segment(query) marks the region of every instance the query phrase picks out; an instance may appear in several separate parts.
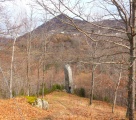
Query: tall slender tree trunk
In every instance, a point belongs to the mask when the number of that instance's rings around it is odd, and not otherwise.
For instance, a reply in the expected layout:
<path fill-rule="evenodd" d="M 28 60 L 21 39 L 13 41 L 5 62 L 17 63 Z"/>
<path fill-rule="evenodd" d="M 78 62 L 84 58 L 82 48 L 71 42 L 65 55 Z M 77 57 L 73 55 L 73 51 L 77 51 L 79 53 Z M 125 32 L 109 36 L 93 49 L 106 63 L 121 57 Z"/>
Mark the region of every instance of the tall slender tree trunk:
<path fill-rule="evenodd" d="M 29 39 L 27 41 L 27 96 L 30 96 L 30 67 L 31 53 L 31 44 L 32 34 L 30 31 L 29 35 Z"/>
<path fill-rule="evenodd" d="M 133 49 L 135 45 L 134 40 L 133 40 L 131 44 L 130 55 L 131 55 L 130 58 L 131 56 L 130 61 L 129 74 L 128 89 L 128 112 L 129 120 L 134 120 L 134 116 L 135 106 L 135 62 L 134 58 L 135 54 L 135 50 Z"/>
<path fill-rule="evenodd" d="M 46 55 L 45 57 L 46 51 L 46 40 L 44 40 L 44 44 L 43 53 L 43 76 L 42 89 L 42 100 L 44 98 L 45 90 L 44 90 L 46 86 L 45 83 L 45 59 Z M 43 39 L 45 38 L 43 37 L 42 35 Z"/>
<path fill-rule="evenodd" d="M 27 89 L 26 93 L 27 91 L 27 95 L 28 97 L 30 95 L 29 88 L 30 90 L 29 85 L 29 80 L 30 82 L 29 73 L 29 60 L 27 60 Z"/>
<path fill-rule="evenodd" d="M 90 100 L 90 106 L 92 104 L 94 92 L 94 65 L 92 65 L 92 76 L 91 87 Z"/>
<path fill-rule="evenodd" d="M 10 97 L 11 99 L 13 97 L 13 93 L 12 95 L 13 91 L 13 87 L 12 89 L 13 81 L 13 69 L 14 55 L 15 49 L 16 37 L 15 37 L 13 42 L 12 55 L 11 61 L 11 65 L 10 70 L 11 68 L 10 73 L 10 83 L 9 87 Z"/>
<path fill-rule="evenodd" d="M 38 67 L 37 70 L 38 68 L 37 73 L 38 78 L 37 83 L 37 97 L 39 97 L 39 88 L 40 84 L 39 86 L 40 78 L 39 80 L 40 76 L 40 63 L 38 63 Z"/>
<path fill-rule="evenodd" d="M 122 64 L 121 66 L 121 70 L 119 74 L 119 77 L 117 85 L 115 91 L 114 95 L 114 99 L 112 109 L 112 113 L 114 113 L 115 106 L 116 104 L 117 94 L 119 86 L 121 81 L 122 73 Z"/>
<path fill-rule="evenodd" d="M 136 23 L 136 17 L 135 19 L 136 15 L 136 0 L 132 0 L 132 11 L 131 9 L 132 13 L 132 35 L 130 39 L 129 38 L 130 44 L 130 59 L 129 74 L 128 89 L 128 106 L 127 111 L 129 119 L 129 120 L 133 120 L 135 119 L 134 115 L 135 109 L 135 73 L 136 75 L 135 71 L 136 73 L 135 66 L 135 54 L 136 40 L 136 36 L 133 35 L 136 33 L 136 27 L 135 29 Z"/>
<path fill-rule="evenodd" d="M 44 97 L 44 93 L 45 95 L 44 91 L 46 90 L 44 90 L 45 88 L 44 84 L 45 80 L 44 70 L 44 66 L 45 66 L 43 61 L 43 75 L 42 88 L 42 100 Z"/>

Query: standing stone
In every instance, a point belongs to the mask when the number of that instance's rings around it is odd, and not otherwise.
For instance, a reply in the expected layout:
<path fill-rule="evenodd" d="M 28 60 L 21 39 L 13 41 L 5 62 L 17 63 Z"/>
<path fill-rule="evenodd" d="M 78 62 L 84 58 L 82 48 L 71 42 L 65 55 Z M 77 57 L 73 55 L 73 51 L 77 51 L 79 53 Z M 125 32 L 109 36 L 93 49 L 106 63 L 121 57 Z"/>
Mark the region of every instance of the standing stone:
<path fill-rule="evenodd" d="M 37 107 L 47 110 L 49 106 L 48 102 L 39 98 L 37 98 L 36 103 L 36 107 Z"/>
<path fill-rule="evenodd" d="M 65 88 L 68 93 L 73 93 L 73 83 L 72 72 L 71 68 L 69 64 L 67 64 L 67 66 L 66 64 L 64 68 L 65 78 Z"/>

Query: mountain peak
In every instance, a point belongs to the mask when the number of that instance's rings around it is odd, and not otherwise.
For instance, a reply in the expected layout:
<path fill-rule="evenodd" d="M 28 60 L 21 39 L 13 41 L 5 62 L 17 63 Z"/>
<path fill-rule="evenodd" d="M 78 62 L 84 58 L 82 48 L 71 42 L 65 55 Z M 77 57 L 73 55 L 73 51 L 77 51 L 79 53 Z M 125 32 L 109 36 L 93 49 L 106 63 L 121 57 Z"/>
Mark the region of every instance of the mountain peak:
<path fill-rule="evenodd" d="M 69 19 L 70 17 L 65 14 L 59 14 L 59 15 L 54 17 L 51 21 L 53 21 L 57 23 L 62 23 L 62 21 L 69 21 Z"/>
<path fill-rule="evenodd" d="M 67 15 L 62 13 L 63 14 L 60 14 L 54 18 L 65 19 L 66 19 L 70 17 L 68 16 Z"/>

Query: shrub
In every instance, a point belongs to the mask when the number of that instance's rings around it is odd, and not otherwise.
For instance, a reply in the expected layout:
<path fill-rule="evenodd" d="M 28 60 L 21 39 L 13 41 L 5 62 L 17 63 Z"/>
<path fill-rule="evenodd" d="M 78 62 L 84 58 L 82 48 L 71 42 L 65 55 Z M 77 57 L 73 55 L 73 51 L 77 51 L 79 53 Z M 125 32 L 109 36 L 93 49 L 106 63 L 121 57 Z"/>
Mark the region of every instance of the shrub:
<path fill-rule="evenodd" d="M 23 88 L 22 88 L 19 93 L 19 96 L 23 96 L 25 93 Z"/>
<path fill-rule="evenodd" d="M 99 98 L 97 96 L 93 95 L 93 100 L 99 100 Z"/>
<path fill-rule="evenodd" d="M 63 85 L 55 84 L 54 84 L 51 89 L 49 89 L 45 87 L 44 88 L 44 95 L 54 91 L 57 90 L 61 90 L 61 92 L 64 88 L 64 86 Z M 42 91 L 43 91 L 41 86 L 39 93 L 39 95 L 42 95 Z"/>
<path fill-rule="evenodd" d="M 16 93 L 13 89 L 12 94 L 14 98 L 16 95 Z"/>
<path fill-rule="evenodd" d="M 44 88 L 44 94 L 46 94 L 50 93 L 50 90 L 45 87 Z M 43 89 L 41 86 L 39 93 L 39 95 L 42 95 Z"/>
<path fill-rule="evenodd" d="M 81 97 L 85 97 L 85 89 L 83 88 L 78 88 L 74 90 L 74 93 L 79 96 Z"/>
<path fill-rule="evenodd" d="M 106 96 L 103 98 L 103 101 L 108 102 L 110 102 L 109 98 Z"/>
<path fill-rule="evenodd" d="M 55 84 L 54 84 L 51 89 L 51 91 L 59 90 L 63 90 L 64 88 L 64 86 L 63 85 Z"/>

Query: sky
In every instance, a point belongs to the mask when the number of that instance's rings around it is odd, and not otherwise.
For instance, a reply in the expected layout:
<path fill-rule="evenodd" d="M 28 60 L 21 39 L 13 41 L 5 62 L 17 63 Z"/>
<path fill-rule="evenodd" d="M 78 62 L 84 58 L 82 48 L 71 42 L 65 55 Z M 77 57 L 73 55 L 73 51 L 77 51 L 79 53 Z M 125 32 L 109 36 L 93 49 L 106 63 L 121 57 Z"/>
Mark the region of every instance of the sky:
<path fill-rule="evenodd" d="M 33 24 L 30 30 L 32 30 L 38 26 L 45 22 L 45 10 L 40 10 L 42 9 L 38 6 L 34 6 L 36 5 L 31 1 L 35 1 L 33 0 L 15 0 L 12 2 L 6 2 L 2 4 L 6 9 L 6 13 L 8 13 L 8 16 L 12 18 L 13 23 L 18 23 L 18 25 L 20 21 L 26 17 L 27 17 L 28 21 L 31 21 L 31 18 L 32 18 Z M 75 12 L 75 13 L 79 13 L 80 12 L 84 19 L 90 12 L 90 16 L 87 19 L 91 21 L 91 20 L 95 19 L 101 20 L 103 17 L 104 14 L 106 16 L 106 13 L 101 9 L 100 10 L 100 6 L 103 7 L 103 0 L 80 0 L 81 4 L 79 4 L 77 8 L 74 7 L 74 3 L 75 4 L 77 0 L 69 0 L 69 2 L 65 2 L 66 5 L 74 8 L 71 10 Z M 66 10 L 64 9 L 67 9 L 61 6 L 60 9 L 66 14 L 71 17 L 74 17 L 74 15 Z M 57 11 L 53 6 L 53 5 L 48 2 L 49 0 L 45 0 L 49 8 L 55 10 L 55 12 Z M 113 12 L 115 11 L 115 7 L 108 6 L 108 9 L 112 11 Z M 53 2 L 57 4 L 57 1 L 59 0 L 52 0 Z M 46 19 L 49 19 L 53 17 L 50 16 Z M 31 17 L 31 13 L 32 13 L 32 17 Z M 59 14 L 58 12 L 56 15 Z M 61 0 L 63 1 L 65 0 Z M 128 0 L 124 0 L 126 1 Z M 105 16 L 105 20 L 106 18 Z M 91 2 L 92 1 L 94 2 Z M 83 6 L 85 7 L 82 7 Z"/>
<path fill-rule="evenodd" d="M 68 2 L 63 2 L 68 6 L 69 6 L 73 7 L 76 2 L 76 1 L 80 1 L 81 4 L 77 6 L 80 10 L 81 13 L 83 8 L 83 13 L 86 14 L 91 13 L 93 15 L 95 14 L 100 15 L 104 14 L 104 10 L 100 9 L 100 5 L 102 8 L 104 2 L 103 1 L 105 0 L 61 0 L 64 1 L 70 1 Z M 34 6 L 34 2 L 31 2 L 35 0 L 33 0 L 13 0 L 13 2 L 8 2 L 4 3 L 6 8 L 8 8 L 10 12 L 15 13 L 10 15 L 17 16 L 19 14 L 23 15 L 21 16 L 28 14 L 26 15 L 30 15 L 31 11 L 32 11 L 31 7 L 32 7 L 33 4 Z M 37 14 L 37 18 L 43 17 L 42 14 L 43 11 L 39 10 L 37 10 L 41 8 L 39 7 L 40 8 L 37 7 L 38 8 L 34 10 L 33 8 L 33 10 L 35 14 L 36 16 Z M 53 5 L 51 5 L 49 1 L 51 0 L 43 0 L 44 1 L 47 3 L 48 7 L 53 8 L 54 10 Z M 112 6 L 107 5 L 110 10 L 114 11 L 115 9 L 115 7 L 110 7 Z M 69 12 L 65 11 L 69 16 L 71 16 L 73 15 Z M 53 0 L 51 1 L 54 1 L 52 2 L 57 4 L 57 1 L 59 0 Z M 61 6 L 61 7 L 62 12 L 65 8 Z M 118 0 L 121 1 L 129 1 L 127 0 Z M 74 12 L 78 10 L 76 9 L 74 9 Z M 84 5 L 84 8 L 81 6 Z M 35 5 L 34 8 L 36 8 L 36 7 Z M 92 1 L 94 2 L 91 2 Z"/>
<path fill-rule="evenodd" d="M 30 18 L 32 10 L 33 12 L 34 13 L 32 17 L 33 25 L 30 26 L 33 26 L 29 29 L 28 30 L 27 32 L 32 30 L 35 29 L 35 28 L 43 23 L 40 19 L 41 16 L 38 16 L 38 10 L 37 12 L 33 10 L 32 9 L 30 6 L 30 0 L 15 0 L 12 2 L 5 2 L 1 4 L 5 8 L 3 12 L 3 20 L 4 21 L 0 22 L 0 26 L 3 30 L 9 28 L 8 26 L 7 28 L 7 22 L 11 23 L 8 25 L 10 26 L 11 24 L 14 25 L 16 24 L 16 27 L 18 24 L 18 26 L 22 23 L 20 22 L 24 22 L 23 20 L 31 21 Z M 24 34 L 24 33 L 26 30 L 25 31 L 23 27 L 20 32 L 23 32 L 20 34 Z"/>
<path fill-rule="evenodd" d="M 20 13 L 22 16 L 27 14 L 30 15 L 32 8 L 31 10 L 31 5 L 29 4 L 31 4 L 33 0 L 15 0 L 12 2 L 8 2 L 4 3 L 4 5 L 8 10 L 9 11 L 15 14 L 10 14 L 14 16 L 12 17 L 18 16 Z M 87 15 L 90 11 L 91 12 L 94 13 L 92 12 L 98 13 L 98 10 L 100 15 L 101 14 L 102 14 L 100 10 L 99 12 L 98 8 L 96 8 L 92 10 L 88 9 L 91 8 L 96 4 L 94 2 L 92 3 L 91 4 L 90 0 L 80 0 L 83 5 L 84 3 L 85 8 L 84 6 L 85 9 L 83 9 L 85 14 L 85 11 Z M 35 15 L 36 13 L 38 18 L 43 17 L 41 12 L 38 10 L 33 11 L 35 12 Z M 71 6 L 75 6 L 73 5 L 75 4 L 77 0 L 69 0 L 72 2 L 67 3 Z M 65 14 L 69 14 L 67 15 L 71 16 L 73 15 L 69 12 L 64 11 L 67 13 Z M 53 9 L 53 5 L 47 3 L 51 9 L 52 7 Z M 61 6 L 61 10 L 63 11 L 64 9 L 65 8 Z M 81 7 L 80 10 L 82 9 L 82 6 L 81 3 L 79 7 Z M 56 1 L 58 0 L 53 0 L 55 4 L 56 3 L 57 3 Z M 100 0 L 95 0 L 95 1 L 99 1 Z M 44 0 L 47 1 L 49 0 Z M 80 12 L 82 12 L 81 10 Z"/>

